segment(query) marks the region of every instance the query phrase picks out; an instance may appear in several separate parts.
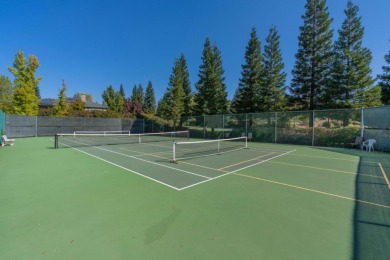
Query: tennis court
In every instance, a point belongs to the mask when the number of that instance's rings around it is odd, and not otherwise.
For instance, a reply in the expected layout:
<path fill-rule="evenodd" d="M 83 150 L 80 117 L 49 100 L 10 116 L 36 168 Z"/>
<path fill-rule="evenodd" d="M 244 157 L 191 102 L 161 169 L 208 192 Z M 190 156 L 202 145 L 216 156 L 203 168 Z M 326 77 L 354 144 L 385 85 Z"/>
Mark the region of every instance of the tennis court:
<path fill-rule="evenodd" d="M 13 147 L 0 147 L 0 201 L 2 208 L 0 215 L 0 259 L 259 259 L 387 259 L 390 248 L 390 185 L 388 181 L 390 170 L 390 155 L 386 153 L 339 149 L 271 144 L 238 141 L 228 146 L 226 154 L 223 147 L 212 155 L 201 156 L 205 144 L 190 148 L 184 143 L 197 140 L 181 140 L 186 154 L 197 155 L 190 158 L 182 156 L 173 164 L 173 141 L 135 142 L 112 144 L 102 143 L 94 146 L 79 144 L 70 148 L 68 143 L 60 138 L 60 149 L 54 149 L 54 138 L 42 137 L 38 138 L 19 138 Z"/>
<path fill-rule="evenodd" d="M 134 135 L 128 134 L 81 134 L 59 135 L 58 146 L 71 148 L 117 167 L 177 190 L 181 190 L 198 185 L 253 166 L 294 151 L 286 149 L 275 149 L 255 147 L 249 148 L 245 137 L 217 140 L 189 140 L 189 131 L 158 134 L 138 134 Z M 183 142 L 174 143 L 175 139 Z"/>

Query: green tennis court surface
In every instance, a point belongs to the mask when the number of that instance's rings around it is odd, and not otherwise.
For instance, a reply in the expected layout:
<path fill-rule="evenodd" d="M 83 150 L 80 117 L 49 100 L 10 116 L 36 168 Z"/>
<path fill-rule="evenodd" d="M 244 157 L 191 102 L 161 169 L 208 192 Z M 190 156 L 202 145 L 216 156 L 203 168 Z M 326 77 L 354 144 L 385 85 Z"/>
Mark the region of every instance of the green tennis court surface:
<path fill-rule="evenodd" d="M 0 259 L 286 259 L 386 259 L 390 250 L 390 188 L 387 181 L 390 171 L 390 154 L 342 149 L 334 149 L 254 143 L 248 142 L 248 148 L 223 154 L 184 160 L 172 164 L 172 143 L 166 142 L 53 149 L 53 138 L 21 138 L 16 140 L 14 147 L 0 147 Z"/>

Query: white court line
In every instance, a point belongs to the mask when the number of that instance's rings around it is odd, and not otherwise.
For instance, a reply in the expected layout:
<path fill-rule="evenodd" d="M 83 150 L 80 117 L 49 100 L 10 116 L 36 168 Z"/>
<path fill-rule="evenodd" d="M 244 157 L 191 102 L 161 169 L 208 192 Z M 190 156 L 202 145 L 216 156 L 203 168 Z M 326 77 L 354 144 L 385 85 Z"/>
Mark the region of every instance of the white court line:
<path fill-rule="evenodd" d="M 271 183 L 285 186 L 306 191 L 317 193 L 324 195 L 330 196 L 343 199 L 371 205 L 390 209 L 390 206 L 389 206 L 382 204 L 375 203 L 352 198 L 336 194 L 321 191 L 294 185 L 275 181 L 256 177 L 237 173 L 235 175 L 253 179 L 257 180 Z"/>
<path fill-rule="evenodd" d="M 138 175 L 146 178 L 153 181 L 166 186 L 172 188 L 176 190 L 180 190 L 179 188 L 175 187 L 163 182 L 157 180 L 135 171 L 119 165 L 109 161 L 97 156 L 84 151 L 76 148 L 74 147 L 69 146 L 65 144 L 62 144 L 71 148 L 88 155 L 115 166 L 120 168 L 122 169 Z"/>
<path fill-rule="evenodd" d="M 98 147 L 93 146 L 94 148 L 110 152 L 121 155 L 127 157 L 142 161 L 148 163 L 156 165 L 178 171 L 193 175 L 207 179 L 209 179 L 212 177 L 209 177 L 194 173 L 176 168 L 172 167 L 157 163 L 142 159 L 138 157 L 128 155 L 114 151 Z"/>
<path fill-rule="evenodd" d="M 233 167 L 234 166 L 245 163 L 250 161 L 257 160 L 260 158 L 270 155 L 274 154 L 276 152 L 271 152 L 273 153 L 270 153 L 260 156 L 244 161 L 230 165 L 226 166 L 222 168 L 219 168 L 219 170 L 220 170 Z"/>
<path fill-rule="evenodd" d="M 146 178 L 162 184 L 166 186 L 170 187 L 176 190 L 181 191 L 198 185 L 212 180 L 217 179 L 236 172 L 255 166 L 268 161 L 296 151 L 295 149 L 286 152 L 251 165 L 246 166 L 224 174 L 220 175 L 216 177 L 208 177 L 190 172 L 171 167 L 142 159 L 134 156 L 131 156 L 110 150 L 94 146 L 89 146 L 91 147 L 118 154 L 127 157 L 142 161 L 164 167 L 194 175 L 205 178 L 206 180 L 199 182 L 193 184 L 182 188 L 177 188 L 165 183 L 161 182 L 157 180 L 142 174 L 136 172 L 116 164 L 91 154 L 70 146 L 65 144 L 63 145 L 65 145 L 79 151 L 106 162 L 116 166 L 118 167 L 137 174 Z"/>
<path fill-rule="evenodd" d="M 246 166 L 235 170 L 218 176 L 204 181 L 187 186 L 179 189 L 180 191 L 198 185 L 215 179 L 220 178 L 233 173 L 249 168 L 260 164 L 276 158 L 283 156 L 292 152 L 293 152 L 297 151 L 295 149 L 284 153 L 267 159 L 263 161 L 258 162 L 251 165 Z"/>
<path fill-rule="evenodd" d="M 194 175 L 200 177 L 208 179 L 210 179 L 210 177 L 205 176 L 187 171 L 164 165 L 146 160 L 133 156 L 128 155 L 110 150 L 95 146 L 89 146 L 87 147 L 91 147 L 105 151 L 111 152 L 117 154 L 127 157 L 131 158 L 145 162 L 167 168 L 178 171 L 184 172 L 188 174 Z M 74 141 L 77 143 L 86 144 L 78 141 Z M 75 149 L 75 148 L 65 144 L 63 144 L 67 146 Z M 78 148 L 77 150 L 79 150 Z"/>

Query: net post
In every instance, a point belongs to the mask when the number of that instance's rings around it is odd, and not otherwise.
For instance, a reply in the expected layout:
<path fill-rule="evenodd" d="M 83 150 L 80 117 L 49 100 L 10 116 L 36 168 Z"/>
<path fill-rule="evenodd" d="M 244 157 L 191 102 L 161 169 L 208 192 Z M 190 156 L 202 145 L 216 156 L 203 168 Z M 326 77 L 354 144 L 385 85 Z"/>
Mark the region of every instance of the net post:
<path fill-rule="evenodd" d="M 245 140 L 245 148 L 248 148 L 248 140 L 247 142 L 248 139 L 246 135 Z"/>
<path fill-rule="evenodd" d="M 217 150 L 219 154 L 220 151 L 220 142 L 218 139 L 217 144 Z"/>
<path fill-rule="evenodd" d="M 172 158 L 172 162 L 175 163 L 176 161 L 176 144 L 174 140 L 173 142 L 173 150 L 172 148 L 173 153 Z"/>
<path fill-rule="evenodd" d="M 139 133 L 138 138 L 138 143 L 141 143 L 141 135 Z"/>

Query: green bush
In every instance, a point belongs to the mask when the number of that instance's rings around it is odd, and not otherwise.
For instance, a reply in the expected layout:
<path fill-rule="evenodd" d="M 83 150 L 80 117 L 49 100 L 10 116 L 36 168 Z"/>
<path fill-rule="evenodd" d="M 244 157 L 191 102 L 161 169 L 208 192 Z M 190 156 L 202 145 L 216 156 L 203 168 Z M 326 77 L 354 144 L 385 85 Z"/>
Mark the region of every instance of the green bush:
<path fill-rule="evenodd" d="M 343 127 L 339 128 L 316 128 L 315 131 L 315 140 L 314 145 L 318 146 L 337 147 L 348 147 L 350 143 L 353 143 L 356 137 L 360 135 L 360 128 L 358 127 Z"/>

